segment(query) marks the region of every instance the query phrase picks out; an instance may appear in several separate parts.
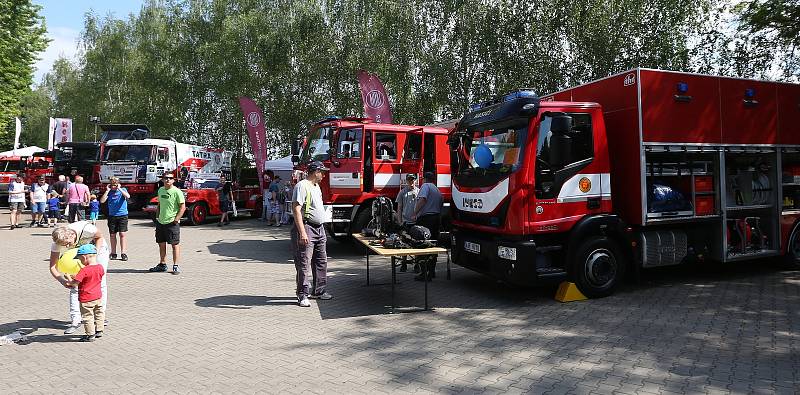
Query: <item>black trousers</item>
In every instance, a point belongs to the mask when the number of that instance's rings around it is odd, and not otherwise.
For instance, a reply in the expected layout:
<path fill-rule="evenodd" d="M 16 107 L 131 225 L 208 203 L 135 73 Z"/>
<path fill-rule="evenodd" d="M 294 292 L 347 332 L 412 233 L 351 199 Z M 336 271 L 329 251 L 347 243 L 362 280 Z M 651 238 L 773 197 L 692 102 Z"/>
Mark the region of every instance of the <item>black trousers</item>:
<path fill-rule="evenodd" d="M 434 242 L 438 241 L 440 226 L 440 214 L 427 214 L 417 218 L 416 224 L 425 227 L 429 229 L 431 234 L 431 238 Z M 430 277 L 435 276 L 435 268 L 438 254 L 419 256 L 418 263 L 427 267 L 427 272 Z"/>

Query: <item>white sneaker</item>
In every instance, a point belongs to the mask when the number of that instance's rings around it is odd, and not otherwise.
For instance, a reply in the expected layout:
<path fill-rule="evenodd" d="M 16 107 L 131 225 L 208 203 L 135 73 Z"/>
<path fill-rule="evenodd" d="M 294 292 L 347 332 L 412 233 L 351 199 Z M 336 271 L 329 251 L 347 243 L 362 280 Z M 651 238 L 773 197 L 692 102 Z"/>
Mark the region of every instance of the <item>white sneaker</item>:
<path fill-rule="evenodd" d="M 299 306 L 302 307 L 310 307 L 311 305 L 310 301 L 309 301 L 308 297 L 304 296 L 300 299 L 299 304 Z"/>

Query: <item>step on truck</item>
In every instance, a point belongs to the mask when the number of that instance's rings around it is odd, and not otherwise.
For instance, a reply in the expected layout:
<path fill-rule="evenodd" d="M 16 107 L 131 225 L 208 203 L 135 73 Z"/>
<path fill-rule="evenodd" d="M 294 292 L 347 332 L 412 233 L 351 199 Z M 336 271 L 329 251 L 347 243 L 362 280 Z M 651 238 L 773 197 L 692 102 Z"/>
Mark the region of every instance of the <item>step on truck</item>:
<path fill-rule="evenodd" d="M 636 275 L 646 268 L 711 261 L 726 263 L 766 257 L 780 258 L 797 267 L 800 263 L 800 85 L 644 69 L 637 69 L 542 97 L 525 90 L 472 106 L 451 134 L 453 211 L 453 259 L 459 265 L 513 283 L 527 285 L 560 280 L 572 280 L 587 297 L 611 295 L 627 273 Z"/>
<path fill-rule="evenodd" d="M 293 144 L 293 158 L 296 170 L 304 171 L 310 161 L 322 161 L 330 170 L 321 184 L 326 211 L 330 213 L 332 222 L 326 224 L 329 234 L 340 240 L 346 239 L 354 233 L 360 233 L 371 221 L 371 202 L 379 196 L 388 196 L 394 201 L 408 173 L 414 173 L 420 180 L 425 172 L 433 172 L 436 176 L 436 181 L 446 203 L 445 212 L 449 208 L 450 196 L 450 166 L 447 142 L 448 130 L 440 127 L 387 124 L 374 123 L 371 119 L 329 117 L 311 125 L 309 133 L 303 141 Z"/>

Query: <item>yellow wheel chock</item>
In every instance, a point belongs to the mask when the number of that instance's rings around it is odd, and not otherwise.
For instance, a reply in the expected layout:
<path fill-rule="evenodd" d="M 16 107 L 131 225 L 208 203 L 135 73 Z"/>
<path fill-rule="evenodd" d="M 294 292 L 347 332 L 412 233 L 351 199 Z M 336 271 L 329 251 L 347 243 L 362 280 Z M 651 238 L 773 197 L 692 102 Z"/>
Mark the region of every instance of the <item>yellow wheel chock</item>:
<path fill-rule="evenodd" d="M 566 281 L 565 281 L 560 284 L 555 296 L 555 300 L 562 302 L 569 302 L 585 300 L 588 299 L 578 289 L 575 283 Z"/>

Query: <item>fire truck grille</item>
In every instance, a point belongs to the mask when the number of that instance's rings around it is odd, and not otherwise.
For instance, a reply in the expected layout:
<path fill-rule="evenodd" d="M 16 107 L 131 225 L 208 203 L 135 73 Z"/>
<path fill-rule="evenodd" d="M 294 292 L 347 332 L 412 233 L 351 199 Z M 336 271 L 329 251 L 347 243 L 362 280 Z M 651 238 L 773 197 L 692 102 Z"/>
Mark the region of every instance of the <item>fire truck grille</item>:
<path fill-rule="evenodd" d="M 334 207 L 332 213 L 332 218 L 335 220 L 350 220 L 350 216 L 352 209 L 348 207 Z"/>

